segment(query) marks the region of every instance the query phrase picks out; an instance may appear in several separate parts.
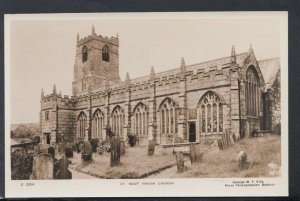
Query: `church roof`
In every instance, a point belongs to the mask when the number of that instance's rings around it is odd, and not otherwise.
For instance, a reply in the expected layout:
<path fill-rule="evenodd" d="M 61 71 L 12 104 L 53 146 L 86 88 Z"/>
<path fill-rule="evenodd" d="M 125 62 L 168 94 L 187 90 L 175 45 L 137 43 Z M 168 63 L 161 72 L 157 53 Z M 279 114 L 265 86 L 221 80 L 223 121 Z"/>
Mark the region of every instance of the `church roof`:
<path fill-rule="evenodd" d="M 208 72 L 211 67 L 217 67 L 217 70 L 221 70 L 223 66 L 230 66 L 231 64 L 231 58 L 232 57 L 228 56 L 226 57 L 225 57 L 213 60 L 201 62 L 201 63 L 192 64 L 187 66 L 187 70 L 190 70 L 197 71 L 197 69 L 204 69 L 205 72 Z M 245 53 L 236 54 L 236 62 L 241 66 L 243 66 L 244 60 L 247 58 L 248 52 L 243 52 Z"/>
<path fill-rule="evenodd" d="M 272 59 L 267 59 L 259 61 L 258 62 L 259 66 L 264 78 L 266 86 L 267 89 L 272 87 L 273 84 L 280 69 L 280 59 L 278 58 L 270 58 Z"/>

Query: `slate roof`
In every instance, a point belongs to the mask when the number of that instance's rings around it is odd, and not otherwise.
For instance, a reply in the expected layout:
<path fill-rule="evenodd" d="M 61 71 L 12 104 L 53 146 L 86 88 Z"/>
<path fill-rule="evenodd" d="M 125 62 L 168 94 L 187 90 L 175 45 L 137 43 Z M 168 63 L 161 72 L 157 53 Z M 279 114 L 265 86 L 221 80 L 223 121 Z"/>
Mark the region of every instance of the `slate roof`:
<path fill-rule="evenodd" d="M 272 59 L 267 59 L 258 61 L 259 66 L 264 78 L 266 86 L 267 89 L 271 88 L 273 84 L 280 69 L 280 59 L 278 58 L 270 58 Z"/>

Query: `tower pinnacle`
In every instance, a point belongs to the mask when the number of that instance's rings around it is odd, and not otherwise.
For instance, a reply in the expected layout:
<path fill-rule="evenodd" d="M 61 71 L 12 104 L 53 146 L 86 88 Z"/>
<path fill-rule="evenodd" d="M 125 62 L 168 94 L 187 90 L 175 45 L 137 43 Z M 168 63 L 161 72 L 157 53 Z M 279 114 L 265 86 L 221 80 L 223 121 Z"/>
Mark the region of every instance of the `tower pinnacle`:
<path fill-rule="evenodd" d="M 155 71 L 153 66 L 152 65 L 150 75 L 150 79 L 153 80 L 155 79 Z"/>
<path fill-rule="evenodd" d="M 95 35 L 95 28 L 93 24 L 92 29 L 92 35 Z"/>
<path fill-rule="evenodd" d="M 53 95 L 57 95 L 56 89 L 56 85 L 54 83 L 53 90 Z"/>
<path fill-rule="evenodd" d="M 127 71 L 126 74 L 126 81 L 130 81 L 129 73 Z"/>
<path fill-rule="evenodd" d="M 45 98 L 44 97 L 44 92 L 42 87 L 41 92 L 41 99 Z"/>
<path fill-rule="evenodd" d="M 235 48 L 236 47 L 232 46 L 231 55 L 231 63 L 234 64 L 236 63 L 236 57 Z"/>
<path fill-rule="evenodd" d="M 181 60 L 181 64 L 180 69 L 181 67 L 181 73 L 184 73 L 186 70 L 186 66 L 184 58 L 182 56 Z"/>

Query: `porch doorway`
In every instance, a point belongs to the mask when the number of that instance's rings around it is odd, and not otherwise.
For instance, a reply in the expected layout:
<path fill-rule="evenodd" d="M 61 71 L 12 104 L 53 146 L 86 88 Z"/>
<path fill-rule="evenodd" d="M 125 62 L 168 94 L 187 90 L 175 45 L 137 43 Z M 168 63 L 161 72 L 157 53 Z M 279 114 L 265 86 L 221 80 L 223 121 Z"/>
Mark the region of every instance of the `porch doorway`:
<path fill-rule="evenodd" d="M 195 122 L 188 122 L 189 130 L 189 142 L 195 142 L 196 140 L 196 126 Z"/>
<path fill-rule="evenodd" d="M 50 144 L 51 139 L 50 134 L 51 133 L 44 133 L 44 139 L 46 144 Z"/>

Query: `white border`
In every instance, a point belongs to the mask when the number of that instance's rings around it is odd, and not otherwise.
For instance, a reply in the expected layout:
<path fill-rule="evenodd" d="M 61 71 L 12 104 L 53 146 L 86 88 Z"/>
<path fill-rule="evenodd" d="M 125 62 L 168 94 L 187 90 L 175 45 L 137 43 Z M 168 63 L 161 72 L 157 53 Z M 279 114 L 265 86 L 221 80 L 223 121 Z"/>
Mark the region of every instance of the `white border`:
<path fill-rule="evenodd" d="M 5 160 L 5 193 L 6 197 L 130 197 L 176 197 L 181 196 L 188 197 L 205 196 L 209 197 L 228 196 L 232 197 L 237 196 L 288 196 L 288 34 L 288 12 L 206 12 L 204 13 L 130 13 L 80 14 L 20 14 L 5 15 L 5 22 L 4 26 L 5 34 L 5 151 L 6 155 Z M 229 178 L 192 179 L 157 179 L 135 180 L 73 180 L 61 181 L 57 180 L 47 181 L 29 181 L 35 185 L 28 188 L 20 185 L 26 184 L 26 181 L 11 181 L 10 160 L 10 76 L 10 22 L 14 20 L 82 20 L 129 19 L 137 17 L 141 19 L 180 19 L 199 18 L 203 19 L 236 18 L 244 19 L 264 17 L 264 19 L 269 18 L 280 20 L 280 43 L 281 55 L 280 59 L 281 71 L 281 116 L 282 128 L 281 157 L 282 161 L 281 172 L 281 177 L 275 178 Z M 267 183 L 274 183 L 276 186 L 268 187 L 254 187 L 232 188 L 225 188 L 224 183 L 229 184 L 234 181 L 258 180 L 262 180 Z M 156 185 L 152 186 L 147 186 L 143 185 L 133 186 L 127 185 L 130 181 L 134 182 L 151 181 L 155 181 Z M 174 185 L 158 185 L 161 181 L 174 182 Z M 119 182 L 125 182 L 126 186 L 121 186 Z"/>

